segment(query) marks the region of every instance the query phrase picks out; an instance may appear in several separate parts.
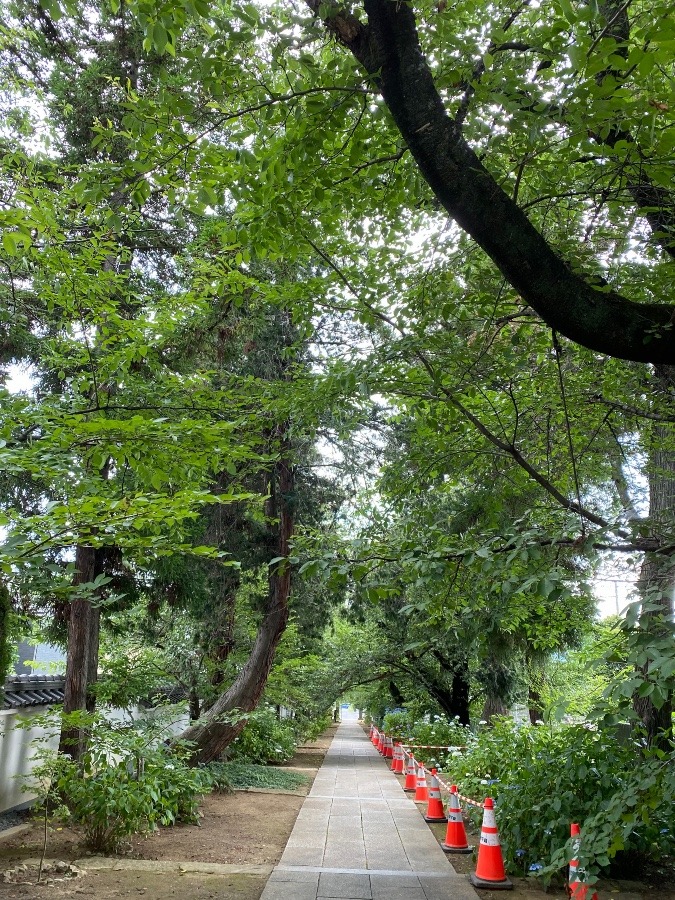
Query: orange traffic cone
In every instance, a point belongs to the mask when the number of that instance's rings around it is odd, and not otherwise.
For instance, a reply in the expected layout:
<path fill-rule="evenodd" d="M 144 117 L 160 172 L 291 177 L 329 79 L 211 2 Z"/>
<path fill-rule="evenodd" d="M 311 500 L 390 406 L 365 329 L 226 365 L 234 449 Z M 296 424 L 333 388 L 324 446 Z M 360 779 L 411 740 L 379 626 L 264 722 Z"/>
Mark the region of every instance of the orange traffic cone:
<path fill-rule="evenodd" d="M 403 763 L 404 759 L 403 754 L 403 750 L 400 742 L 397 742 L 394 748 L 394 750 L 391 767 L 391 771 L 397 774 L 402 774 L 403 770 Z"/>
<path fill-rule="evenodd" d="M 574 856 L 569 865 L 568 894 L 572 900 L 587 900 L 589 886 L 579 879 L 584 877 L 584 872 L 579 867 L 577 857 L 580 845 L 580 826 L 574 822 L 571 826 L 571 837 L 575 837 L 573 854 Z M 591 900 L 598 900 L 598 896 L 596 892 L 592 892 Z"/>
<path fill-rule="evenodd" d="M 384 756 L 389 759 L 393 759 L 394 745 L 393 738 L 389 736 L 387 738 L 384 750 Z"/>
<path fill-rule="evenodd" d="M 418 766 L 416 780 L 416 787 L 415 791 L 414 802 L 426 802 L 428 799 L 428 792 L 426 780 L 426 771 L 423 763 L 421 761 Z"/>
<path fill-rule="evenodd" d="M 430 774 L 428 786 L 428 802 L 427 811 L 424 817 L 425 821 L 430 822 L 446 822 L 447 818 L 444 812 L 440 789 L 440 785 L 437 776 L 437 770 L 433 767 Z"/>
<path fill-rule="evenodd" d="M 484 804 L 484 814 L 479 847 L 476 872 L 470 876 L 470 880 L 474 887 L 492 889 L 513 889 L 513 884 L 506 876 L 494 811 L 494 804 L 492 798 L 486 798 Z"/>
<path fill-rule="evenodd" d="M 449 853 L 467 854 L 472 852 L 473 848 L 468 845 L 467 837 L 456 785 L 451 785 L 448 806 L 447 818 L 448 822 L 446 833 L 445 842 L 441 844 L 442 849 Z"/>
<path fill-rule="evenodd" d="M 369 729 L 369 740 L 373 741 L 372 740 L 374 732 L 374 726 L 371 722 Z"/>
<path fill-rule="evenodd" d="M 414 756 L 411 752 L 409 757 L 406 772 L 406 776 L 404 786 L 404 792 L 416 792 L 416 766 Z"/>
<path fill-rule="evenodd" d="M 377 750 L 382 754 L 386 737 L 385 733 L 380 731 L 378 737 L 378 742 L 376 746 Z"/>
<path fill-rule="evenodd" d="M 372 734 L 371 740 L 374 746 L 377 746 L 379 738 L 379 729 L 376 727 L 374 727 L 373 736 Z"/>

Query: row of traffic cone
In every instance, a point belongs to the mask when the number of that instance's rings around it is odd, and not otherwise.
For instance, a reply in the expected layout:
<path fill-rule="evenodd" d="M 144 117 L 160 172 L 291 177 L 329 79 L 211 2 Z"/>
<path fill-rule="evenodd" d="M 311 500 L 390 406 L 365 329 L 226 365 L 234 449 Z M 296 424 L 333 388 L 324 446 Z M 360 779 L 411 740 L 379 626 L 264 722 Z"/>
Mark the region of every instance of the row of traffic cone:
<path fill-rule="evenodd" d="M 374 725 L 371 725 L 370 735 L 370 740 L 379 752 L 386 758 L 392 758 L 394 748 L 393 739 L 377 729 Z"/>
<path fill-rule="evenodd" d="M 450 785 L 447 817 L 444 811 L 436 769 L 432 767 L 428 785 L 426 778 L 426 769 L 421 762 L 417 768 L 414 756 L 410 754 L 406 769 L 405 792 L 415 792 L 414 802 L 428 802 L 427 811 L 424 817 L 427 822 L 447 822 L 446 837 L 441 846 L 446 853 L 470 854 L 473 850 L 468 842 L 456 785 Z M 513 885 L 506 875 L 496 822 L 493 798 L 485 798 L 484 812 L 476 871 L 469 879 L 478 888 L 511 889 Z M 578 824 L 571 824 L 571 836 L 576 838 L 574 856 L 569 867 L 568 893 L 571 900 L 588 900 L 588 886 L 581 881 L 583 874 L 579 869 L 577 857 L 580 840 L 580 829 Z M 593 892 L 590 900 L 598 900 L 597 893 Z M 398 746 L 403 757 L 402 747 Z"/>
<path fill-rule="evenodd" d="M 424 819 L 429 823 L 447 822 L 445 841 L 440 845 L 445 852 L 463 854 L 471 853 L 473 849 L 468 842 L 456 785 L 451 785 L 447 817 L 444 810 L 436 768 L 432 768 L 427 783 L 425 766 L 420 763 L 415 774 L 411 776 L 411 770 L 415 773 L 415 760 L 410 756 L 404 790 L 412 792 L 412 779 L 414 778 L 415 802 L 427 802 L 427 810 Z M 495 889 L 512 889 L 513 885 L 506 875 L 494 813 L 494 804 L 492 798 L 486 798 L 484 805 L 484 815 L 477 861 L 476 872 L 470 876 L 471 883 L 478 887 Z"/>

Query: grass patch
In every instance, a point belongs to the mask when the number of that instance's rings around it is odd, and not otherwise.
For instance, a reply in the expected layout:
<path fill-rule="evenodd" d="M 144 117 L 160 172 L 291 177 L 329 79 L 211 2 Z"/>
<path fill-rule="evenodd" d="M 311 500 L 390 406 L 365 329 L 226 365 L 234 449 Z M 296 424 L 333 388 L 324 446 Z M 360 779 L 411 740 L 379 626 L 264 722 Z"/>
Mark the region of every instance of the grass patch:
<path fill-rule="evenodd" d="M 306 775 L 268 766 L 238 762 L 216 763 L 209 767 L 215 775 L 217 783 L 226 783 L 231 789 L 260 788 L 288 790 L 294 791 L 308 783 L 309 779 Z"/>

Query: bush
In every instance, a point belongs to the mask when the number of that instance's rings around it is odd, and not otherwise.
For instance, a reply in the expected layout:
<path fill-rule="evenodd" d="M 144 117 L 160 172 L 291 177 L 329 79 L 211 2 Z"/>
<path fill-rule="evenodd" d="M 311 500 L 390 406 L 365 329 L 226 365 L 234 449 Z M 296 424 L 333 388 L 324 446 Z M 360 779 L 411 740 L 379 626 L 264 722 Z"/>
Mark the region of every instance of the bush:
<path fill-rule="evenodd" d="M 332 713 L 327 713 L 316 718 L 300 720 L 299 727 L 299 732 L 303 741 L 312 741 L 316 739 L 333 724 Z"/>
<path fill-rule="evenodd" d="M 218 761 L 206 764 L 205 768 L 211 787 L 212 792 L 225 794 L 229 794 L 234 792 L 236 786 L 232 781 L 228 769 L 229 764 Z"/>
<path fill-rule="evenodd" d="M 494 727 L 481 731 L 463 755 L 447 759 L 444 769 L 464 794 L 481 801 L 487 794 L 496 799 L 496 812 L 505 858 L 512 871 L 520 867 L 547 880 L 570 859 L 570 823 L 579 822 L 583 834 L 579 861 L 591 877 L 610 866 L 611 859 L 620 851 L 627 850 L 656 856 L 675 847 L 668 819 L 675 790 L 672 759 L 658 753 L 646 758 L 642 747 L 618 741 L 613 731 L 594 731 L 582 726 L 518 727 L 510 720 L 496 720 Z M 480 813 L 470 808 L 466 812 L 478 827 Z"/>
<path fill-rule="evenodd" d="M 291 758 L 295 752 L 297 740 L 292 720 L 278 720 L 274 709 L 270 707 L 261 707 L 251 713 L 243 730 L 228 749 L 229 758 L 260 764 L 284 762 Z"/>
<path fill-rule="evenodd" d="M 122 842 L 133 834 L 146 832 L 178 821 L 196 823 L 199 798 L 211 789 L 211 781 L 207 770 L 191 768 L 187 764 L 188 748 L 170 748 L 158 743 L 156 735 L 144 728 L 124 725 L 115 727 L 94 716 L 88 723 L 89 739 L 88 748 L 78 763 L 61 754 L 45 757 L 42 765 L 32 773 L 32 780 L 49 785 L 46 800 L 59 800 L 61 813 L 65 808 L 73 822 L 83 825 L 86 846 L 96 852 L 116 852 Z"/>
<path fill-rule="evenodd" d="M 474 739 L 469 728 L 460 724 L 458 719 L 450 719 L 440 716 L 428 717 L 429 721 L 421 720 L 415 721 L 413 712 L 405 711 L 403 712 L 389 713 L 384 716 L 382 728 L 385 732 L 394 736 L 394 738 L 408 744 L 438 747 L 464 747 Z M 429 765 L 434 765 L 444 759 L 446 755 L 441 750 L 427 751 L 421 751 L 417 755 Z"/>

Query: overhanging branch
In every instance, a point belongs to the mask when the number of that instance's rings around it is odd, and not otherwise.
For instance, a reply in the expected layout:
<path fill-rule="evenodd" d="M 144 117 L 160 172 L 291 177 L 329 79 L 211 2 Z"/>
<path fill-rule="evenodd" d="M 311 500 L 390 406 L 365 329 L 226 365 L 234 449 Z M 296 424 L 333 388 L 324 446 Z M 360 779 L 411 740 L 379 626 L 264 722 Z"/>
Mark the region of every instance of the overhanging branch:
<path fill-rule="evenodd" d="M 414 13 L 409 5 L 391 0 L 363 0 L 369 24 L 334 3 L 325 14 L 326 5 L 318 0 L 305 0 L 316 15 L 322 15 L 325 26 L 354 55 L 376 83 L 425 180 L 448 213 L 480 245 L 527 304 L 537 311 L 547 324 L 571 340 L 599 353 L 640 362 L 675 364 L 675 341 L 673 337 L 675 305 L 636 303 L 614 291 L 572 271 L 493 178 L 461 134 L 461 130 L 448 115 L 420 47 Z"/>

